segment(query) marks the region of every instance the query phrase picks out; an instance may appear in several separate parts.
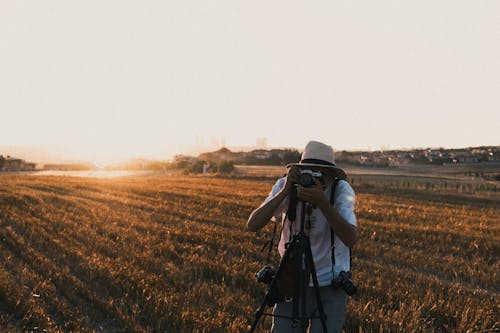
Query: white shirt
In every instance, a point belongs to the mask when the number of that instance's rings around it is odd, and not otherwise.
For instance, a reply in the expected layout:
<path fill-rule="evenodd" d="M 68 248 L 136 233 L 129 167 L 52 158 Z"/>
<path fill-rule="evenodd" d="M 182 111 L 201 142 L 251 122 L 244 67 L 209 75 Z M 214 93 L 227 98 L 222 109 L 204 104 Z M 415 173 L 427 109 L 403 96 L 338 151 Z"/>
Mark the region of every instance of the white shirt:
<path fill-rule="evenodd" d="M 312 210 L 310 217 L 310 226 L 309 236 L 314 263 L 318 279 L 319 286 L 325 286 L 330 285 L 334 276 L 337 277 L 340 271 L 350 271 L 350 258 L 349 249 L 336 234 L 335 237 L 334 245 L 335 249 L 335 267 L 332 268 L 332 246 L 330 228 L 328 221 L 319 208 Z M 356 218 L 354 213 L 355 195 L 354 191 L 348 182 L 340 180 L 337 185 L 334 198 L 334 207 L 341 216 L 350 224 L 357 226 Z M 282 257 L 285 250 L 285 244 L 290 241 L 290 221 L 288 218 L 284 219 L 288 206 L 288 195 L 274 213 L 274 219 L 282 221 L 283 226 L 280 241 L 278 245 L 278 251 Z M 286 181 L 286 176 L 277 180 L 265 201 L 266 202 L 272 199 L 284 186 Z M 302 204 L 299 200 L 297 207 L 296 218 L 292 225 L 292 233 L 295 234 L 300 230 Z M 325 190 L 325 195 L 330 198 L 331 183 Z M 310 284 L 312 287 L 312 278 Z"/>

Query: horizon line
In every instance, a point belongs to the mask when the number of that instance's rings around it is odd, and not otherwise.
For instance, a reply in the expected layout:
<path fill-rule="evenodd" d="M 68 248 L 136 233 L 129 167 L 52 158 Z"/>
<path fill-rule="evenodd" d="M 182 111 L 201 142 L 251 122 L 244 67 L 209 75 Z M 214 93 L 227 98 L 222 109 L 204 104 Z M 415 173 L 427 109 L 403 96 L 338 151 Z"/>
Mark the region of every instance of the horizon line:
<path fill-rule="evenodd" d="M 108 165 L 127 162 L 133 160 L 166 161 L 171 161 L 176 155 L 197 156 L 204 153 L 214 152 L 225 148 L 235 153 L 256 150 L 293 149 L 300 152 L 304 149 L 291 146 L 268 146 L 262 147 L 252 146 L 206 145 L 208 146 L 196 145 L 187 145 L 182 147 L 185 149 L 176 149 L 168 154 L 163 154 L 159 152 L 147 154 L 132 154 L 128 156 L 111 157 L 106 161 L 102 158 L 83 158 L 76 156 L 77 153 L 43 151 L 41 147 L 55 147 L 64 148 L 56 144 L 22 144 L 18 145 L 4 145 L 0 146 L 0 156 L 18 158 L 31 162 L 39 164 L 76 164 L 80 163 L 101 164 L 106 164 Z M 335 149 L 335 153 L 342 152 L 366 152 L 389 151 L 404 151 L 434 149 L 456 150 L 467 149 L 490 148 L 500 147 L 500 145 L 491 145 L 483 144 L 463 147 L 430 146 L 408 147 L 384 147 L 383 145 L 376 149 L 369 147 L 365 149 L 360 148 L 344 149 Z M 13 152 L 17 149 L 21 148 L 33 150 L 39 149 L 39 151 Z M 11 152 L 2 152 L 7 149 Z M 40 157 L 45 154 L 45 158 Z M 32 159 L 29 155 L 33 155 Z"/>

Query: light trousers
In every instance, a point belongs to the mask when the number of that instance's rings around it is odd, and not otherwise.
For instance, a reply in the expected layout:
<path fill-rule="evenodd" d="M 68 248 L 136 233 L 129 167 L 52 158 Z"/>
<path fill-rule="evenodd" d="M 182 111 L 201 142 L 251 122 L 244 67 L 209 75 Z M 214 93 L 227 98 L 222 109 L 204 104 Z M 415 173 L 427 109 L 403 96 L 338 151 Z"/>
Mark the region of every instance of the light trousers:
<path fill-rule="evenodd" d="M 328 286 L 319 288 L 324 311 L 326 316 L 327 333 L 341 333 L 346 316 L 348 296 L 343 289 L 338 289 L 335 290 Z M 308 287 L 306 291 L 306 315 L 319 318 L 310 319 L 308 333 L 323 333 L 323 328 L 319 316 L 319 312 L 315 295 L 314 288 Z M 301 332 L 300 323 L 294 323 L 290 318 L 273 317 L 272 333 L 284 333 Z M 293 301 L 275 304 L 273 314 L 279 316 L 292 317 L 293 309 Z M 302 315 L 300 309 L 298 315 Z"/>

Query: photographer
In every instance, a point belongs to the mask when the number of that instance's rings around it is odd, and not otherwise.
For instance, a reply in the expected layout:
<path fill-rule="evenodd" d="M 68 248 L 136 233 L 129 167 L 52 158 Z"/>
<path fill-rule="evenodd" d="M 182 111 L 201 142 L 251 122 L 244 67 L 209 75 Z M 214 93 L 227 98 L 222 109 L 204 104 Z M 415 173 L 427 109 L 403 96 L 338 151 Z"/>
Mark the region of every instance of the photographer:
<path fill-rule="evenodd" d="M 327 319 L 328 332 L 342 332 L 342 327 L 345 320 L 348 295 L 345 288 L 335 287 L 335 281 L 344 278 L 345 273 L 350 271 L 350 248 L 355 244 L 357 237 L 357 223 L 354 211 L 355 194 L 351 186 L 345 180 L 346 176 L 343 171 L 335 166 L 334 152 L 332 147 L 316 141 L 310 141 L 305 148 L 300 162 L 288 165 L 289 170 L 286 176 L 277 180 L 263 204 L 252 212 L 247 223 L 249 231 L 257 231 L 266 225 L 272 218 L 282 221 L 282 230 L 278 250 L 282 257 L 285 252 L 285 245 L 298 230 L 300 219 L 295 219 L 292 223 L 286 214 L 292 189 L 296 185 L 297 200 L 308 203 L 305 228 L 309 238 L 320 291 L 321 299 Z M 279 316 L 290 317 L 292 312 L 292 302 L 286 301 L 274 305 L 272 332 L 292 332 L 297 329 L 291 320 Z M 306 308 L 311 312 L 317 310 L 311 281 L 306 292 Z M 310 332 L 321 332 L 322 328 L 318 318 L 314 318 L 310 324 Z M 314 175 L 312 184 L 305 186 L 301 177 L 305 172 Z M 333 194 L 334 206 L 331 205 L 331 192 L 334 182 L 336 186 Z M 296 216 L 301 216 L 301 205 L 296 205 Z M 335 183 L 336 178 L 342 179 Z"/>

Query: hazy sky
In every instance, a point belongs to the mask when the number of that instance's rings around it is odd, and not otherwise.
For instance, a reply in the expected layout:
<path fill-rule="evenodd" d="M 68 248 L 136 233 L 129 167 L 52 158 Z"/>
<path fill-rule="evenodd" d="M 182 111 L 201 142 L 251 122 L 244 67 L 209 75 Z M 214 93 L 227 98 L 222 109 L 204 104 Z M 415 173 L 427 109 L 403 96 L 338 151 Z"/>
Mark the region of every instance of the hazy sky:
<path fill-rule="evenodd" d="M 224 138 L 227 146 L 253 146 L 257 137 L 266 137 L 269 146 L 289 146 L 302 148 L 309 139 L 323 140 L 338 149 L 417 147 L 431 146 L 458 147 L 500 144 L 500 0 L 466 0 L 264 1 L 146 1 L 69 1 L 0 1 L 0 146 L 23 144 L 60 144 L 89 158 L 164 153 L 198 143 L 210 144 L 216 138 Z"/>

